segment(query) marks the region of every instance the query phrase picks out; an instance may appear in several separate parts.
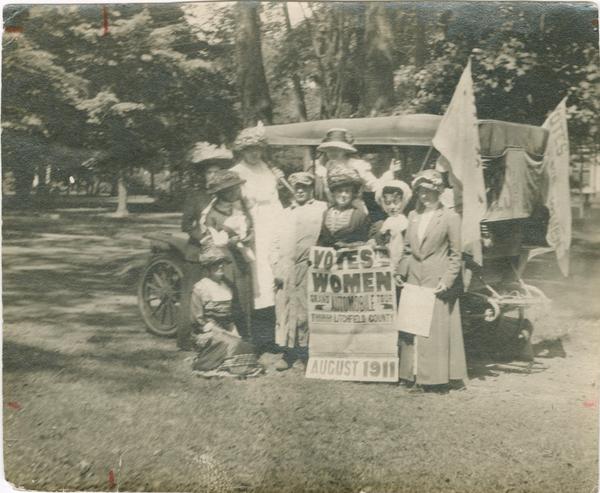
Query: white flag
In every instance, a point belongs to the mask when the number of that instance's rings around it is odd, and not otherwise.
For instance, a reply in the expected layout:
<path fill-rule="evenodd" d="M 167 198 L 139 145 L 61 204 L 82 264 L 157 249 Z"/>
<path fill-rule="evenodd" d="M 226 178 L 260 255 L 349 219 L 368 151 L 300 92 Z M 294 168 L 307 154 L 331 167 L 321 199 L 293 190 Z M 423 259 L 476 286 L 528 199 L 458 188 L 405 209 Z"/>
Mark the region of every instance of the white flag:
<path fill-rule="evenodd" d="M 549 222 L 546 240 L 555 250 L 559 267 L 564 277 L 569 275 L 569 253 L 571 241 L 571 209 L 569 175 L 569 143 L 567 121 L 566 98 L 564 98 L 550 115 L 542 126 L 549 131 L 548 142 L 544 157 L 544 170 L 547 177 L 548 187 L 545 207 L 549 209 Z"/>
<path fill-rule="evenodd" d="M 482 265 L 482 256 L 480 224 L 485 215 L 487 208 L 483 170 L 479 149 L 480 145 L 474 93 L 471 72 L 471 62 L 469 61 L 456 88 L 449 106 L 440 123 L 432 142 L 434 146 L 449 163 L 450 181 L 455 191 L 456 206 L 460 212 L 462 203 L 462 249 L 473 256 L 474 261 Z"/>

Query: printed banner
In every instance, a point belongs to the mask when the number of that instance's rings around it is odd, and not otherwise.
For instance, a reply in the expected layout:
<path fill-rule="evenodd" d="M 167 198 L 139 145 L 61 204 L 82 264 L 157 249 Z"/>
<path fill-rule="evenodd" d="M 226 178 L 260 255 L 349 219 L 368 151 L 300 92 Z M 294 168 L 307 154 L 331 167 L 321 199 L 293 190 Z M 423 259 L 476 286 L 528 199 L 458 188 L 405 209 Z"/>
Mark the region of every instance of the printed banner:
<path fill-rule="evenodd" d="M 310 378 L 364 381 L 398 381 L 398 334 L 393 325 L 396 303 L 394 281 L 389 259 L 382 257 L 369 247 L 335 250 L 331 248 L 313 247 L 311 251 L 308 285 L 308 303 L 310 336 L 309 343 L 310 357 L 305 375 Z"/>
<path fill-rule="evenodd" d="M 544 159 L 545 169 L 548 179 L 548 191 L 546 201 L 546 205 L 549 211 L 549 221 L 546 239 L 549 245 L 554 247 L 559 267 L 565 278 L 569 273 L 569 253 L 571 241 L 571 208 L 569 178 L 569 142 L 567 122 L 566 97 L 559 104 L 544 123 L 543 127 L 549 130 L 549 137 Z"/>

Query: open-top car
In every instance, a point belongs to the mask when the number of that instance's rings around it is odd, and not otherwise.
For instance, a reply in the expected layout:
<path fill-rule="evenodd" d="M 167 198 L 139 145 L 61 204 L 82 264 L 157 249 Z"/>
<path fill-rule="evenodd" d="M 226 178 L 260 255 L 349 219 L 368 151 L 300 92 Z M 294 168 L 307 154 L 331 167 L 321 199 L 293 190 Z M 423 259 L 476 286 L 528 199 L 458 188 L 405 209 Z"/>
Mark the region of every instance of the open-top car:
<path fill-rule="evenodd" d="M 481 223 L 484 259 L 482 268 L 472 268 L 472 280 L 461 301 L 465 318 L 489 323 L 496 322 L 507 312 L 517 312 L 521 325 L 526 326 L 525 310 L 533 305 L 547 302 L 547 297 L 539 289 L 524 282 L 522 276 L 525 267 L 531 258 L 539 253 L 548 251 L 544 241 L 548 215 L 542 203 L 544 184 L 542 161 L 548 138 L 547 130 L 535 126 L 482 119 L 479 123 L 480 151 L 484 164 L 484 175 L 488 207 L 486 217 Z M 282 147 L 303 146 L 310 148 L 313 162 L 304 162 L 305 169 L 315 165 L 316 155 L 314 151 L 327 131 L 332 128 L 346 128 L 354 137 L 354 144 L 361 153 L 371 155 L 375 172 L 380 174 L 387 166 L 392 157 L 402 161 L 402 168 L 397 171 L 397 177 L 407 182 L 420 170 L 435 166 L 438 156 L 431 143 L 442 117 L 437 115 L 416 114 L 367 118 L 324 120 L 263 127 L 269 145 Z M 183 263 L 188 251 L 186 239 L 180 236 L 158 233 L 147 236 L 151 240 L 152 256 L 141 277 L 138 292 L 140 310 L 149 331 L 158 335 L 170 336 L 176 333 L 181 293 Z"/>

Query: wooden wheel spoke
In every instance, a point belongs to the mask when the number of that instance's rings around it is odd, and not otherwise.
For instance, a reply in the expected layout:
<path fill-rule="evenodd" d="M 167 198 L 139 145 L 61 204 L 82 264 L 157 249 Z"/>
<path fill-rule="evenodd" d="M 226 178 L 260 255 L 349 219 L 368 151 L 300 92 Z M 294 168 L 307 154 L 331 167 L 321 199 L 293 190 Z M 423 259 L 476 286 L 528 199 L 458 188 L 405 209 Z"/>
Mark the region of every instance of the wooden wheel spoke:
<path fill-rule="evenodd" d="M 164 299 L 161 299 L 161 301 L 157 306 L 152 309 L 152 316 L 154 316 L 158 314 L 158 312 L 163 310 L 164 306 Z"/>
<path fill-rule="evenodd" d="M 165 322 L 166 315 L 168 308 L 169 304 L 168 303 L 163 305 L 163 309 L 161 310 L 160 319 L 161 323 L 164 324 Z"/>
<path fill-rule="evenodd" d="M 161 287 L 149 281 L 149 282 L 146 283 L 146 289 L 151 290 L 155 292 L 159 292 L 161 291 Z"/>
<path fill-rule="evenodd" d="M 161 289 L 165 287 L 167 282 L 162 275 L 159 274 L 155 272 L 153 275 L 153 278 L 156 283 L 160 286 Z"/>
<path fill-rule="evenodd" d="M 175 316 L 173 303 L 171 302 L 169 302 L 167 306 L 167 307 L 169 315 L 168 318 L 170 327 L 171 326 L 174 324 L 175 320 Z"/>

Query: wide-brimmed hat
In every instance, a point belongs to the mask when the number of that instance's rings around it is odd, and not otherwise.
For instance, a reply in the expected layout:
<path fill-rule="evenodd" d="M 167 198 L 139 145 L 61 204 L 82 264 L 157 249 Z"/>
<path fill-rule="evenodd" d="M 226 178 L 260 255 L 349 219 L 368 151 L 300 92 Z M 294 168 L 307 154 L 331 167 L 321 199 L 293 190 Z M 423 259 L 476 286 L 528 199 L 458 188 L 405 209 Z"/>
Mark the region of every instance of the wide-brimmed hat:
<path fill-rule="evenodd" d="M 402 210 L 404 210 L 412 197 L 412 191 L 408 185 L 403 181 L 394 179 L 381 182 L 378 186 L 375 192 L 375 198 L 376 202 L 383 206 L 383 197 L 384 193 L 388 193 L 396 191 L 400 191 L 402 195 L 402 205 L 401 203 Z"/>
<path fill-rule="evenodd" d="M 301 185 L 310 186 L 314 185 L 315 179 L 314 175 L 308 172 L 297 172 L 290 175 L 289 174 L 288 181 L 293 188 L 297 185 Z"/>
<path fill-rule="evenodd" d="M 332 190 L 340 186 L 351 185 L 358 187 L 363 183 L 357 171 L 353 168 L 341 164 L 333 167 L 327 172 L 327 183 L 330 190 Z"/>
<path fill-rule="evenodd" d="M 190 152 L 189 157 L 192 163 L 203 166 L 209 163 L 215 162 L 223 166 L 225 166 L 232 163 L 233 159 L 233 154 L 230 150 L 223 146 L 219 146 L 201 141 L 196 143 Z"/>
<path fill-rule="evenodd" d="M 245 128 L 239 133 L 234 142 L 233 147 L 236 152 L 239 152 L 248 147 L 264 147 L 267 145 L 267 141 L 263 125 L 260 122 L 257 126 Z"/>
<path fill-rule="evenodd" d="M 422 187 L 439 192 L 440 194 L 444 188 L 444 181 L 442 176 L 440 172 L 433 169 L 427 169 L 418 173 L 413 180 L 411 184 L 413 190 L 417 190 L 417 188 Z"/>
<path fill-rule="evenodd" d="M 208 266 L 213 265 L 221 263 L 230 263 L 231 261 L 227 256 L 221 249 L 211 246 L 210 246 L 199 254 L 198 259 L 201 265 Z"/>
<path fill-rule="evenodd" d="M 207 184 L 207 192 L 210 194 L 214 194 L 232 187 L 241 185 L 246 182 L 235 172 L 230 170 L 220 170 L 213 175 Z"/>
<path fill-rule="evenodd" d="M 348 130 L 340 128 L 333 128 L 328 131 L 323 139 L 321 144 L 317 147 L 317 151 L 324 151 L 335 148 L 344 150 L 351 153 L 356 153 L 357 151 L 353 145 L 354 139 L 352 135 Z"/>

